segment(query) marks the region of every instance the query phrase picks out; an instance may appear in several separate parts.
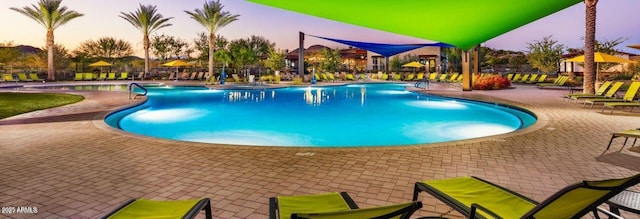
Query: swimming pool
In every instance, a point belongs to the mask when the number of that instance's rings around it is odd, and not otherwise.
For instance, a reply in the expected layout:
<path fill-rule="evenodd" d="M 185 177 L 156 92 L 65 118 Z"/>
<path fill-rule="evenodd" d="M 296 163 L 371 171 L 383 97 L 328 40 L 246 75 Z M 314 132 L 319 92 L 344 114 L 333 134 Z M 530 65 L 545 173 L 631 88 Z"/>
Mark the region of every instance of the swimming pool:
<path fill-rule="evenodd" d="M 529 126 L 537 120 L 532 114 L 515 108 L 496 104 L 447 98 L 405 91 L 405 84 L 352 84 L 340 86 L 318 87 L 301 87 L 255 90 L 214 90 L 201 87 L 150 87 L 147 101 L 138 106 L 111 114 L 104 120 L 110 125 L 136 134 L 176 140 L 225 144 L 262 146 L 356 147 L 422 144 L 460 140 L 508 133 Z"/>

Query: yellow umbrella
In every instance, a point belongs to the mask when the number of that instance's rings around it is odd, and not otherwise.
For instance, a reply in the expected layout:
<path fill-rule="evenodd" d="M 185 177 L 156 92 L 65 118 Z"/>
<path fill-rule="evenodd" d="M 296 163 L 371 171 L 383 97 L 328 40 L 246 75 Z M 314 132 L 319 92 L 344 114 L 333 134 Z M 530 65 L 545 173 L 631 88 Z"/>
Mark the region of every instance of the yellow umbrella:
<path fill-rule="evenodd" d="M 88 66 L 95 67 L 111 66 L 113 65 L 109 63 L 104 61 L 100 61 L 93 63 Z"/>
<path fill-rule="evenodd" d="M 176 67 L 176 74 L 178 74 L 179 69 L 178 68 L 180 67 L 189 66 L 190 64 L 184 61 L 180 60 L 173 60 L 175 61 L 168 62 L 163 64 L 163 66 L 172 67 Z M 177 77 L 177 75 L 175 76 Z"/>
<path fill-rule="evenodd" d="M 184 61 L 180 60 L 176 60 L 166 63 L 164 63 L 163 66 L 172 67 L 176 67 L 189 66 L 190 64 Z"/>
<path fill-rule="evenodd" d="M 401 66 L 403 67 L 409 67 L 418 68 L 426 66 L 418 62 L 414 61 L 403 65 Z"/>
<path fill-rule="evenodd" d="M 102 67 L 107 66 L 111 66 L 113 65 L 104 61 L 99 61 L 91 64 L 89 64 L 89 66 L 94 67 L 100 67 L 100 71 L 102 72 Z"/>
<path fill-rule="evenodd" d="M 599 52 L 595 52 L 594 55 L 594 61 L 602 63 L 606 62 L 615 63 L 635 63 L 637 62 L 626 59 L 618 57 L 604 53 Z M 584 62 L 584 55 L 582 55 L 569 59 L 565 60 L 565 62 Z"/>
<path fill-rule="evenodd" d="M 640 49 L 640 44 L 635 44 L 637 45 L 630 45 L 626 47 L 637 49 Z"/>

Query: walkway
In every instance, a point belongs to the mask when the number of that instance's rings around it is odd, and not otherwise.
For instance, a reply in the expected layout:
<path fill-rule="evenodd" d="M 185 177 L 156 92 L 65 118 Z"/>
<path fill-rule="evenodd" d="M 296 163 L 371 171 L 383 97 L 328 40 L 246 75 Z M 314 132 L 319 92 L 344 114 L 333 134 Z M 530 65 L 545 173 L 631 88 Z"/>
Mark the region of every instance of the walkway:
<path fill-rule="evenodd" d="M 529 128 L 508 135 L 456 142 L 399 147 L 327 149 L 305 148 L 229 146 L 163 140 L 127 134 L 109 127 L 101 120 L 109 111 L 134 102 L 127 99 L 127 92 L 87 91 L 74 91 L 85 96 L 86 100 L 76 104 L 17 116 L 0 121 L 0 206 L 36 206 L 38 213 L 34 215 L 24 214 L 0 215 L 18 218 L 95 218 L 109 211 L 130 198 L 173 199 L 208 197 L 212 200 L 214 218 L 266 218 L 268 214 L 268 197 L 279 195 L 304 194 L 331 191 L 348 191 L 362 207 L 403 202 L 411 199 L 414 182 L 427 179 L 437 179 L 469 175 L 479 176 L 541 201 L 562 187 L 580 180 L 624 177 L 640 172 L 640 154 L 626 149 L 619 151 L 622 140 L 614 140 L 613 149 L 603 153 L 612 131 L 640 127 L 640 114 L 617 111 L 614 115 L 600 114 L 599 109 L 584 109 L 580 106 L 563 102 L 560 97 L 566 90 L 541 90 L 531 86 L 519 86 L 510 90 L 465 92 L 442 89 L 427 91 L 442 95 L 495 101 L 526 107 L 539 115 L 541 121 Z M 418 215 L 432 215 L 436 212 L 447 212 L 447 207 L 422 192 L 421 197 L 425 206 Z"/>

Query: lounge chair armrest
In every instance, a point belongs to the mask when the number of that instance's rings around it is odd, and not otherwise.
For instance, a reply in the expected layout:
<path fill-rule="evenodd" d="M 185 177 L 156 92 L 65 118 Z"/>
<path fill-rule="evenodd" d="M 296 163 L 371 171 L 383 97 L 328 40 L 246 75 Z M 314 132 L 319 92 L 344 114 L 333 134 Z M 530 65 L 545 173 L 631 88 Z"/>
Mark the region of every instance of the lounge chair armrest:
<path fill-rule="evenodd" d="M 477 209 L 481 210 L 497 219 L 502 219 L 502 217 L 501 217 L 492 211 L 484 207 L 479 204 L 473 203 L 471 206 L 470 213 L 468 218 L 471 219 L 475 218 L 476 210 Z"/>
<path fill-rule="evenodd" d="M 625 219 L 624 218 L 612 212 L 607 210 L 600 207 L 597 207 L 597 209 L 598 210 L 593 212 L 595 213 L 593 214 L 597 214 L 597 211 L 604 213 L 605 214 L 609 216 L 609 218 L 621 219 Z"/>

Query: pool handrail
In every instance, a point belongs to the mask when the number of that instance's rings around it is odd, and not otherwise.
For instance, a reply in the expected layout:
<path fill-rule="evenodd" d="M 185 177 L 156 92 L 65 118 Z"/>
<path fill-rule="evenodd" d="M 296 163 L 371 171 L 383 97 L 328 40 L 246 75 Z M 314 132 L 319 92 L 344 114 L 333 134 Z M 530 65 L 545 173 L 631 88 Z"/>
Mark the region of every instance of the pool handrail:
<path fill-rule="evenodd" d="M 133 99 L 131 98 L 132 90 L 133 86 L 139 87 L 140 89 L 144 90 L 144 94 L 137 94 L 132 98 L 134 99 L 139 96 L 146 96 L 148 92 L 148 90 L 141 85 L 137 83 L 133 82 L 131 82 L 128 87 L 129 95 L 129 99 Z"/>

